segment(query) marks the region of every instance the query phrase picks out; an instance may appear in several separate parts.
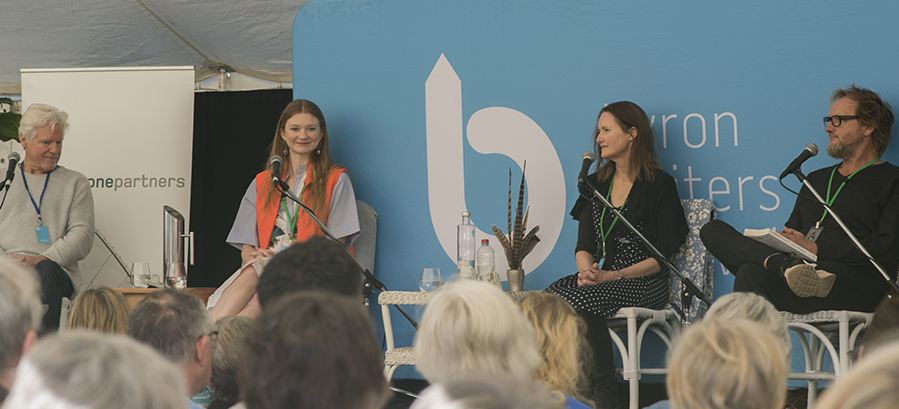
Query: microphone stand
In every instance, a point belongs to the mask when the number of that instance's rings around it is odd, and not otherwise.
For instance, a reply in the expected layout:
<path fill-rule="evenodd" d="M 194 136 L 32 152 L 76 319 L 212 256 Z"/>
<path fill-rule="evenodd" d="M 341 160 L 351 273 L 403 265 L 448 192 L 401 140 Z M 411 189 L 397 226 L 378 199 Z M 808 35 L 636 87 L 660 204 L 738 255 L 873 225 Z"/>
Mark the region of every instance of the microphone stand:
<path fill-rule="evenodd" d="M 875 268 L 879 271 L 886 281 L 889 287 L 889 291 L 885 291 L 888 297 L 899 296 L 899 286 L 895 281 L 891 280 L 889 275 L 885 270 L 874 258 L 857 238 L 849 229 L 838 215 L 825 201 L 807 179 L 799 167 L 791 173 L 796 175 L 799 180 L 810 190 L 817 200 L 821 203 L 851 240 L 856 247 L 865 255 Z"/>
<path fill-rule="evenodd" d="M 632 223 L 619 212 L 617 208 L 610 203 L 586 178 L 578 179 L 578 189 L 586 187 L 591 194 L 601 202 L 600 204 L 608 209 L 630 230 L 637 235 L 647 249 L 651 253 L 679 278 L 684 287 L 681 293 L 684 318 L 686 318 L 685 310 L 689 309 L 693 295 L 708 307 L 712 304 L 706 296 L 665 257 Z"/>
<path fill-rule="evenodd" d="M 279 191 L 288 198 L 297 203 L 321 230 L 327 237 L 339 243 L 338 239 L 330 231 L 321 221 L 310 208 L 309 208 L 298 198 L 291 191 L 288 185 L 279 179 L 275 182 Z M 380 291 L 384 292 L 389 291 L 384 284 L 375 278 L 369 270 L 363 266 L 350 254 L 351 258 L 361 271 L 365 278 L 363 285 L 363 291 L 366 303 L 368 302 L 368 295 L 372 294 L 372 286 Z M 393 304 L 411 324 L 416 331 L 418 328 L 418 324 L 399 304 Z M 343 247 L 349 255 L 349 249 L 343 246 Z"/>

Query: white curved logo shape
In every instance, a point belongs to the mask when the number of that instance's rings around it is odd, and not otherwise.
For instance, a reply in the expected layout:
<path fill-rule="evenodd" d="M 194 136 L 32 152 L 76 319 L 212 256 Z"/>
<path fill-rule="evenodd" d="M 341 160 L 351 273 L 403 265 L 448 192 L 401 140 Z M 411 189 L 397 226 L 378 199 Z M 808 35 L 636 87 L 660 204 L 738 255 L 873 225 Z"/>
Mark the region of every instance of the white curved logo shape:
<path fill-rule="evenodd" d="M 506 107 L 488 107 L 475 112 L 468 121 L 467 129 L 468 143 L 480 154 L 502 154 L 512 159 L 521 167 L 526 159 L 528 163 L 527 175 L 528 203 L 530 207 L 528 226 L 541 226 L 538 235 L 541 239 L 532 253 L 525 259 L 523 267 L 528 274 L 541 264 L 551 252 L 559 236 L 565 213 L 565 192 L 564 177 L 558 156 L 551 142 L 539 125 L 522 113 Z M 442 53 L 426 82 L 426 118 L 429 207 L 433 226 L 443 249 L 452 260 L 456 259 L 456 226 L 460 220 L 460 214 L 467 209 L 465 201 L 461 81 Z M 497 270 L 504 281 L 508 267 L 500 245 L 492 244 L 496 253 Z M 494 235 L 477 228 L 477 237 L 486 237 Z"/>

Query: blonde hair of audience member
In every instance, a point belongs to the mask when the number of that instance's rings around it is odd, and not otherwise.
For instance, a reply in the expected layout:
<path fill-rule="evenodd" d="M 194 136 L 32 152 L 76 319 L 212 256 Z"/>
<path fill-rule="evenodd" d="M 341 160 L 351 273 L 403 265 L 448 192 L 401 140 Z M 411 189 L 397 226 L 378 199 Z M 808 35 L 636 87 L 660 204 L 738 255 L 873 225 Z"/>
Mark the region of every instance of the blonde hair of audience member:
<path fill-rule="evenodd" d="M 508 295 L 501 290 L 484 282 L 469 280 L 459 280 L 445 286 L 433 296 L 421 319 L 421 324 L 414 343 L 415 360 L 417 369 L 429 382 L 440 382 L 454 379 L 468 372 L 509 373 L 521 377 L 530 376 L 540 367 L 542 360 L 537 349 L 535 332 L 533 328 Z"/>
<path fill-rule="evenodd" d="M 849 373 L 838 379 L 824 392 L 820 400 L 816 405 L 815 409 L 884 409 L 895 408 L 899 399 L 899 340 L 881 347 L 860 361 Z"/>
<path fill-rule="evenodd" d="M 0 384 L 7 388 L 11 386 L 14 370 L 22 354 L 26 352 L 37 340 L 37 332 L 40 327 L 42 315 L 42 305 L 40 299 L 40 285 L 36 274 L 33 270 L 24 268 L 5 255 L 0 255 Z"/>
<path fill-rule="evenodd" d="M 210 381 L 214 388 L 214 401 L 220 401 L 230 406 L 239 401 L 239 389 L 237 379 L 237 374 L 242 357 L 244 347 L 247 337 L 253 330 L 255 321 L 248 317 L 224 317 L 215 323 L 210 342 L 212 358 L 212 372 Z"/>
<path fill-rule="evenodd" d="M 423 391 L 419 398 L 413 402 L 410 409 L 561 409 L 565 407 L 564 403 L 553 397 L 543 384 L 529 378 L 519 378 L 511 374 L 490 374 L 472 373 L 464 379 L 437 383 L 432 385 Z"/>
<path fill-rule="evenodd" d="M 715 319 L 730 320 L 742 318 L 750 320 L 760 325 L 766 329 L 782 344 L 787 363 L 790 359 L 792 346 L 786 322 L 771 302 L 758 294 L 747 292 L 734 292 L 720 297 L 713 303 L 705 315 L 703 319 Z"/>
<path fill-rule="evenodd" d="M 27 355 L 19 366 L 17 378 L 3 407 L 19 409 L 93 409 L 126 408 L 157 409 L 186 408 L 187 404 L 182 376 L 178 368 L 149 347 L 123 335 L 107 334 L 91 331 L 74 331 L 62 333 L 42 339 Z"/>
<path fill-rule="evenodd" d="M 673 409 L 781 409 L 785 403 L 787 368 L 783 348 L 775 338 L 759 324 L 745 319 L 726 320 L 708 319 L 690 327 L 679 341 L 672 354 L 667 381 L 667 392 Z"/>
<path fill-rule="evenodd" d="M 67 325 L 69 329 L 80 329 L 95 330 L 106 333 L 127 334 L 128 316 L 132 309 L 122 294 L 105 285 L 96 289 L 90 289 L 83 292 L 76 297 L 68 317 Z"/>
<path fill-rule="evenodd" d="M 589 403 L 582 392 L 588 389 L 587 380 L 580 362 L 592 362 L 589 356 L 591 352 L 586 341 L 586 325 L 570 304 L 555 294 L 541 293 L 534 293 L 518 301 L 518 306 L 536 331 L 537 346 L 543 361 L 536 374 L 549 388 L 563 393 L 581 402 Z"/>

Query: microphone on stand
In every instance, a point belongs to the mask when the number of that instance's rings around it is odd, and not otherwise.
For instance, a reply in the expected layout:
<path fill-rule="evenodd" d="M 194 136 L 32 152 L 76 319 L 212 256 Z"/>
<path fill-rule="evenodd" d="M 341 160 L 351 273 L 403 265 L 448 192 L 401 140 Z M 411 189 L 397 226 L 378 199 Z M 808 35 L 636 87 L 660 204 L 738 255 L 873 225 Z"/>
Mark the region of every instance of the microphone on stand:
<path fill-rule="evenodd" d="M 278 155 L 274 155 L 271 159 L 272 172 L 271 174 L 272 180 L 275 185 L 280 185 L 281 179 L 280 181 L 281 167 L 283 163 L 283 159 Z"/>
<path fill-rule="evenodd" d="M 13 180 L 15 173 L 15 168 L 20 159 L 19 153 L 15 152 L 11 152 L 8 156 L 8 167 L 5 180 L 3 186 L 0 186 L 0 188 L 4 188 L 8 190 Z"/>
<path fill-rule="evenodd" d="M 586 179 L 588 170 L 590 166 L 595 160 L 595 154 L 591 151 L 587 151 L 582 155 L 583 161 L 582 168 L 581 168 L 578 179 L 578 188 L 582 185 Z"/>
<path fill-rule="evenodd" d="M 784 177 L 800 168 L 803 163 L 808 159 L 813 156 L 817 155 L 819 149 L 817 145 L 813 143 L 808 143 L 802 153 L 795 159 L 789 165 L 780 176 L 779 180 L 784 178 Z"/>

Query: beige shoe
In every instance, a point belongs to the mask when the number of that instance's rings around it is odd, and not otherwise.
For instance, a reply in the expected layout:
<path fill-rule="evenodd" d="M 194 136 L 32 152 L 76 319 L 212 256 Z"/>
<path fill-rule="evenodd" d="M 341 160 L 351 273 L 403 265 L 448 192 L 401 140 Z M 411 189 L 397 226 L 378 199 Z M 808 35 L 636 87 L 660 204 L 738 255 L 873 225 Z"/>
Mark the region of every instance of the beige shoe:
<path fill-rule="evenodd" d="M 785 270 L 784 276 L 789 287 L 796 295 L 803 298 L 814 297 L 825 297 L 830 293 L 836 278 L 835 274 L 820 270 L 816 270 L 816 265 L 803 263 L 791 267 Z"/>

